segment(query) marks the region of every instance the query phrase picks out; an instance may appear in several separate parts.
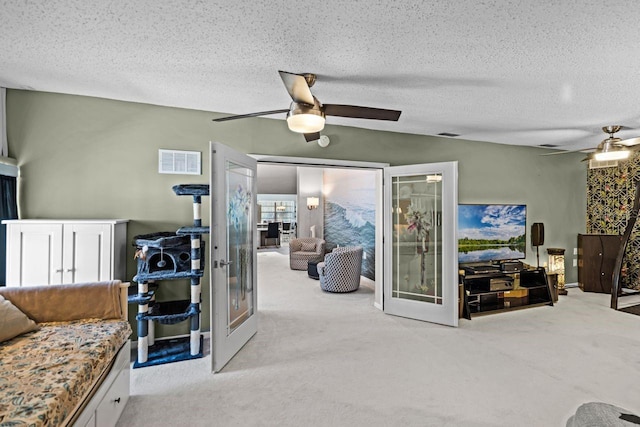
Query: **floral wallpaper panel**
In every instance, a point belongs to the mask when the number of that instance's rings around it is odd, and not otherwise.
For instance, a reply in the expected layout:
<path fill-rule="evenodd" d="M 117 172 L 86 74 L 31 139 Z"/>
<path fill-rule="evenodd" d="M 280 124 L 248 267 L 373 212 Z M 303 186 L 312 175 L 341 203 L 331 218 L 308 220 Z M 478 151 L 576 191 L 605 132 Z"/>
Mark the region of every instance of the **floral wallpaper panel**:
<path fill-rule="evenodd" d="M 587 216 L 586 231 L 590 234 L 607 234 L 622 235 L 628 223 L 635 195 L 635 187 L 640 178 L 640 154 L 634 153 L 628 161 L 620 161 L 617 167 L 589 169 L 587 181 Z M 622 287 L 634 289 L 640 289 L 640 220 L 634 227 L 626 249 L 623 265 L 625 272 L 622 277 Z"/>

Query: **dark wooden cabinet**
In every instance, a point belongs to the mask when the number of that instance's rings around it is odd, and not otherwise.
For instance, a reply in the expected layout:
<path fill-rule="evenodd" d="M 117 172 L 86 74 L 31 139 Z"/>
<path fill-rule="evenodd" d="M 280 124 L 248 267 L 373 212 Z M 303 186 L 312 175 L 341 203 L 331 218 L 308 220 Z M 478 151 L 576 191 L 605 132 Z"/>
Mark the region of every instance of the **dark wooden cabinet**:
<path fill-rule="evenodd" d="M 586 292 L 611 293 L 612 278 L 615 262 L 621 243 L 621 236 L 617 235 L 593 234 L 578 234 L 578 277 L 579 287 Z"/>

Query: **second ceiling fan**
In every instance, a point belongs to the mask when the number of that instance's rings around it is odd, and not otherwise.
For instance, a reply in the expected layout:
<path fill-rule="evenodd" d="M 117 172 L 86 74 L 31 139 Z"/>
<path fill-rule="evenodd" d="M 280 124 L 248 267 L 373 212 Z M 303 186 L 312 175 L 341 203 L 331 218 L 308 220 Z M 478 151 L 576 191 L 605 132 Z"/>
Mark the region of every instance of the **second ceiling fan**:
<path fill-rule="evenodd" d="M 283 113 L 287 113 L 287 121 L 289 129 L 295 132 L 303 133 L 307 142 L 318 140 L 325 123 L 325 116 L 332 116 L 352 118 L 395 121 L 399 118 L 402 111 L 349 105 L 335 104 L 322 104 L 312 94 L 310 89 L 316 81 L 316 75 L 311 73 L 297 74 L 283 71 L 279 71 L 280 76 L 288 92 L 292 99 L 292 103 L 288 109 L 273 110 L 240 115 L 236 115 L 213 119 L 214 122 L 218 122 Z"/>
<path fill-rule="evenodd" d="M 613 135 L 624 128 L 622 125 L 609 125 L 601 128 L 603 132 L 610 136 L 605 139 L 593 149 L 584 160 L 610 161 L 611 160 L 622 160 L 627 158 L 632 150 L 640 149 L 640 137 L 636 137 L 623 140 Z M 570 151 L 561 151 L 550 153 L 546 153 L 541 155 L 554 155 L 581 151 L 585 151 L 585 149 Z"/>
<path fill-rule="evenodd" d="M 595 151 L 589 155 L 588 160 L 593 159 L 602 161 L 611 160 L 620 160 L 628 158 L 631 151 L 640 148 L 636 146 L 640 143 L 640 137 L 636 137 L 623 140 L 614 136 L 614 134 L 620 131 L 624 127 L 619 125 L 603 126 L 602 131 L 610 135 L 604 140 L 597 146 Z"/>

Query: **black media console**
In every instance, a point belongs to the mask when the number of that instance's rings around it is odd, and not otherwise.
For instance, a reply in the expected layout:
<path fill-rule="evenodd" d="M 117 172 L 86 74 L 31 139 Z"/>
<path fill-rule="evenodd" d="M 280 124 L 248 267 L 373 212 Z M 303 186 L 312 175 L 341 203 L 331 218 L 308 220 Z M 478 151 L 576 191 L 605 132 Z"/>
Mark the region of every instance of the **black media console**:
<path fill-rule="evenodd" d="M 530 268 L 518 263 L 519 269 L 514 265 L 472 265 L 464 266 L 460 271 L 460 282 L 463 286 L 463 316 L 470 320 L 472 315 L 504 311 L 527 307 L 542 305 L 553 305 L 552 293 L 544 268 Z"/>

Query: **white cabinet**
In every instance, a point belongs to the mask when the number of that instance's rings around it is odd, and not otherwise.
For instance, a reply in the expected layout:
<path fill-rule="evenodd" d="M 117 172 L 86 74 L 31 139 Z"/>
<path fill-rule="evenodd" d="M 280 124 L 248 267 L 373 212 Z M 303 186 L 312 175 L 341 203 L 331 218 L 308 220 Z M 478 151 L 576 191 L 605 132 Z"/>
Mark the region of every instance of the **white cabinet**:
<path fill-rule="evenodd" d="M 112 280 L 116 279 L 126 281 L 126 220 L 6 220 L 2 222 L 7 225 L 7 286 L 22 286 L 73 283 Z"/>
<path fill-rule="evenodd" d="M 90 400 L 84 405 L 82 411 L 75 420 L 72 425 L 74 427 L 114 427 L 122 413 L 128 401 L 130 393 L 130 372 L 131 342 L 127 341 L 120 350 L 115 359 L 113 366 L 106 376 L 104 380 Z"/>
<path fill-rule="evenodd" d="M 121 369 L 120 373 L 112 384 L 97 408 L 95 413 L 96 427 L 115 426 L 123 411 L 128 401 L 130 390 L 130 370 L 128 365 Z"/>

